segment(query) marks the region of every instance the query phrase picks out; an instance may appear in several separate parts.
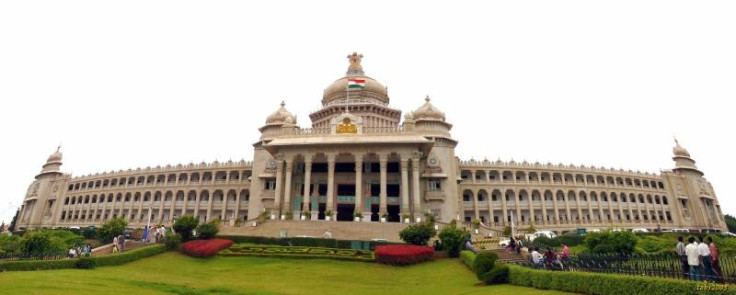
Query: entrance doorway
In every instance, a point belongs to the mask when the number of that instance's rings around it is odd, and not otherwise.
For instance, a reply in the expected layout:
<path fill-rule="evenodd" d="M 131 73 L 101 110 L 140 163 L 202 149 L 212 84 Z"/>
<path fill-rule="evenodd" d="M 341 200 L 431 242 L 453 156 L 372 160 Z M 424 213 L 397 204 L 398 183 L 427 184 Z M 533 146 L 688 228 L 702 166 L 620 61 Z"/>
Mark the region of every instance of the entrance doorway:
<path fill-rule="evenodd" d="M 338 204 L 337 207 L 337 218 L 336 216 L 337 221 L 353 221 L 353 217 L 355 206 L 354 204 Z"/>
<path fill-rule="evenodd" d="M 396 205 L 389 205 L 387 206 L 388 216 L 387 221 L 390 222 L 400 222 L 400 218 L 399 214 L 400 210 L 400 206 Z"/>

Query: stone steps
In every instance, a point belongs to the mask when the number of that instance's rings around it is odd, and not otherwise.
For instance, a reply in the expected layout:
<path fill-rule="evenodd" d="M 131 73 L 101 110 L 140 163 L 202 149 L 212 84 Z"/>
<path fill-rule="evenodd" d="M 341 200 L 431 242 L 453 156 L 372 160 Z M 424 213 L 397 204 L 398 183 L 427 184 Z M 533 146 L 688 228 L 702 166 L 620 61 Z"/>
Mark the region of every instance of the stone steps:
<path fill-rule="evenodd" d="M 331 232 L 332 238 L 344 240 L 360 240 L 385 239 L 389 241 L 400 242 L 399 232 L 409 224 L 396 223 L 325 221 L 321 220 L 315 221 L 273 220 L 268 221 L 255 227 L 250 224 L 245 224 L 239 227 L 221 226 L 219 235 L 226 235 L 258 236 L 269 237 L 280 237 L 281 233 L 285 233 L 287 237 L 302 236 L 309 236 L 317 238 L 323 238 L 326 230 Z"/>

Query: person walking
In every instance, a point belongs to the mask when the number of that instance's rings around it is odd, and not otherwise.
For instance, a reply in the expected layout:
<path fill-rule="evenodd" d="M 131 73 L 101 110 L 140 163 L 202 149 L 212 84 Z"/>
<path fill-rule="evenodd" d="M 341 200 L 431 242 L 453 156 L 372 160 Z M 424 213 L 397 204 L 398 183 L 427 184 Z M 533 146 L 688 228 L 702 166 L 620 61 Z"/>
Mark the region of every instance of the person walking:
<path fill-rule="evenodd" d="M 709 245 L 710 256 L 711 258 L 711 264 L 712 270 L 716 277 L 715 280 L 717 282 L 722 283 L 723 281 L 722 269 L 721 268 L 718 259 L 718 252 L 716 246 L 713 241 L 711 237 L 706 237 L 706 241 Z"/>
<path fill-rule="evenodd" d="M 678 238 L 678 242 L 676 246 L 676 252 L 681 262 L 682 272 L 683 275 L 685 279 L 689 279 L 689 267 L 688 260 L 685 249 L 685 245 L 683 241 L 683 236 L 679 236 Z"/>
<path fill-rule="evenodd" d="M 701 270 L 700 257 L 697 245 L 695 243 L 695 238 L 691 236 L 688 240 L 689 244 L 685 248 L 686 255 L 688 260 L 689 270 L 689 279 L 696 281 L 700 281 L 701 279 L 700 274 Z"/>
<path fill-rule="evenodd" d="M 702 236 L 698 238 L 700 242 L 698 245 L 698 250 L 701 260 L 702 269 L 702 273 L 704 276 L 703 280 L 708 281 L 715 281 L 715 275 L 712 268 L 711 264 L 710 250 L 708 245 L 704 241 Z"/>
<path fill-rule="evenodd" d="M 118 238 L 116 235 L 113 239 L 113 243 L 112 241 L 113 247 L 112 252 L 115 253 L 117 253 L 119 249 L 118 248 L 119 243 Z"/>
<path fill-rule="evenodd" d="M 125 245 L 125 240 L 124 235 L 119 235 L 118 237 L 119 251 L 122 252 L 124 251 Z"/>

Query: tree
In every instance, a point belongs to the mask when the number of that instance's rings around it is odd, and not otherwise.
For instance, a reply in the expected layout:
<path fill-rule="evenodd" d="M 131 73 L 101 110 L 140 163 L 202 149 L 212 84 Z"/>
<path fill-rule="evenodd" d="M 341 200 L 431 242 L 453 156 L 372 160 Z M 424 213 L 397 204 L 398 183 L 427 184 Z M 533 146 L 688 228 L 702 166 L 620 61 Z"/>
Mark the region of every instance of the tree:
<path fill-rule="evenodd" d="M 448 225 L 438 234 L 443 246 L 448 252 L 449 257 L 459 257 L 460 250 L 463 244 L 468 238 L 470 234 L 469 232 L 463 229 L 459 228 L 454 224 Z"/>
<path fill-rule="evenodd" d="M 124 219 L 115 217 L 111 219 L 103 224 L 97 231 L 96 237 L 101 243 L 106 244 L 112 242 L 114 238 L 119 235 L 122 235 L 124 231 L 128 224 Z"/>
<path fill-rule="evenodd" d="M 21 241 L 21 253 L 26 254 L 24 255 L 39 256 L 51 252 L 51 242 L 49 236 L 39 231 L 30 231 L 25 234 Z"/>
<path fill-rule="evenodd" d="M 3 220 L 2 225 L 0 225 L 0 234 L 3 233 L 5 226 L 5 224 Z"/>
<path fill-rule="evenodd" d="M 421 223 L 413 224 L 405 228 L 399 232 L 400 238 L 407 243 L 414 245 L 419 245 L 426 246 L 429 240 L 436 235 L 436 231 L 432 225 L 426 222 Z"/>
<path fill-rule="evenodd" d="M 19 208 L 16 212 L 16 213 L 11 222 L 8 230 L 11 232 L 14 232 L 15 230 L 17 219 L 20 212 Z"/>
<path fill-rule="evenodd" d="M 727 227 L 729 232 L 736 233 L 736 219 L 734 216 L 727 214 L 724 217 Z"/>
<path fill-rule="evenodd" d="M 192 236 L 192 231 L 198 226 L 199 222 L 199 218 L 189 215 L 185 215 L 178 219 L 175 223 L 173 227 L 176 232 L 181 235 L 182 241 L 185 242 L 190 240 Z"/>

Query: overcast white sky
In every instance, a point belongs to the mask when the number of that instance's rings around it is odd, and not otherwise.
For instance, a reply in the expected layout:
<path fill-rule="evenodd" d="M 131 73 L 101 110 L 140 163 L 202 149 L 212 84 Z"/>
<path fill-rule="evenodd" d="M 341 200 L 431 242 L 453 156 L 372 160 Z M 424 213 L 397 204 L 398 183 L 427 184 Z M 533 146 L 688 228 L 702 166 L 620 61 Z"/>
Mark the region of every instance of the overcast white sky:
<path fill-rule="evenodd" d="M 725 213 L 736 214 L 736 188 L 729 177 L 734 167 L 734 98 L 736 94 L 736 1 L 535 1 L 473 2 L 455 1 L 404 3 L 397 1 L 198 1 L 1 1 L 0 6 L 0 183 L 0 219 L 9 222 L 35 175 L 60 142 L 64 156 L 63 170 L 77 176 L 95 172 L 180 163 L 253 159 L 252 147 L 266 118 L 284 99 L 302 127 L 310 127 L 308 114 L 321 107 L 322 90 L 347 71 L 347 54 L 356 51 L 364 54 L 364 72 L 388 87 L 392 106 L 407 112 L 420 106 L 428 93 L 454 126 L 452 133 L 460 142 L 456 152 L 462 158 L 582 164 L 656 172 L 672 168 L 672 135 L 676 135 L 714 186 Z"/>

